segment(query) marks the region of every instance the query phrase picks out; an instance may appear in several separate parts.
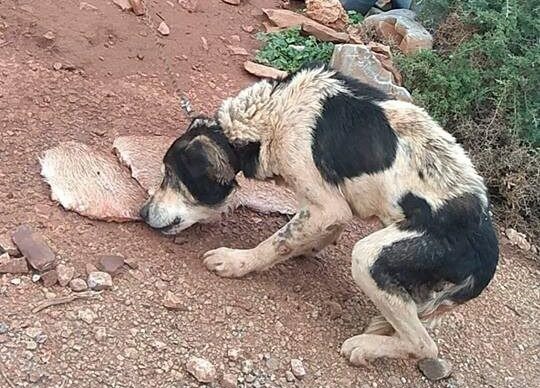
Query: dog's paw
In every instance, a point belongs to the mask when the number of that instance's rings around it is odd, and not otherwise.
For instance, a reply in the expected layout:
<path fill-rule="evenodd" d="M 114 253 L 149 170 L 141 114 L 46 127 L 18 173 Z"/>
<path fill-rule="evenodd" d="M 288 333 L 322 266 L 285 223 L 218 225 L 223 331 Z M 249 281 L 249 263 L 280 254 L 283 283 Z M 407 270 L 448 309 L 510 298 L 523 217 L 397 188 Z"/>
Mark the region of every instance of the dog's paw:
<path fill-rule="evenodd" d="M 245 275 L 250 272 L 250 268 L 249 264 L 252 258 L 249 250 L 232 249 L 230 248 L 223 247 L 206 252 L 203 256 L 204 263 L 209 271 L 214 272 L 220 276 L 225 277 L 237 278 Z"/>
<path fill-rule="evenodd" d="M 365 355 L 364 350 L 364 337 L 361 335 L 357 335 L 346 340 L 343 344 L 341 348 L 341 353 L 352 365 L 365 367 L 369 366 L 368 360 Z"/>

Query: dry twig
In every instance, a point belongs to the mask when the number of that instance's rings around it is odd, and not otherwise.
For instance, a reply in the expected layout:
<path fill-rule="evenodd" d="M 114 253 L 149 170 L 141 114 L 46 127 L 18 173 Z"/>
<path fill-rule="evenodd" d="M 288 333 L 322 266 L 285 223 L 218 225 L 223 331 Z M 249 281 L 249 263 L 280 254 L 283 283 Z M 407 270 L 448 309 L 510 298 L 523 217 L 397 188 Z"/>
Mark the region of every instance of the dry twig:
<path fill-rule="evenodd" d="M 32 313 L 36 313 L 49 307 L 57 305 L 69 303 L 78 299 L 90 298 L 100 294 L 102 292 L 94 291 L 83 291 L 85 292 L 75 293 L 62 297 L 51 299 L 47 299 L 40 302 L 33 308 Z"/>

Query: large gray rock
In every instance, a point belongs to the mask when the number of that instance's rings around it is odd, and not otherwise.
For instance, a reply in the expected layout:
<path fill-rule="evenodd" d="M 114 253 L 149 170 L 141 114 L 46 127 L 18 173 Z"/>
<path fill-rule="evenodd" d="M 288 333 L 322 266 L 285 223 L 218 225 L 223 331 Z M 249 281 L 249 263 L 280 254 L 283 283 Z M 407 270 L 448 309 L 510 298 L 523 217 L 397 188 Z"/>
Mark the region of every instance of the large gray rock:
<path fill-rule="evenodd" d="M 412 102 L 411 94 L 405 88 L 397 86 L 392 82 L 393 78 L 392 73 L 385 69 L 369 47 L 365 45 L 357 44 L 344 44 L 340 45 L 336 45 L 330 62 L 330 66 L 346 75 L 373 86 L 387 93 L 396 99 L 409 102 Z"/>

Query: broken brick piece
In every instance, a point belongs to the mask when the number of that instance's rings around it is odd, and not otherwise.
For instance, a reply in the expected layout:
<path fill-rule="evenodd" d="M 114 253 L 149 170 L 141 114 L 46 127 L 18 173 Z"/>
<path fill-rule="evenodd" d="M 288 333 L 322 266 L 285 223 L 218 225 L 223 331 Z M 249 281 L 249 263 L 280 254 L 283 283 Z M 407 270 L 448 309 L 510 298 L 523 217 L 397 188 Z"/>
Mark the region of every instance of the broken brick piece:
<path fill-rule="evenodd" d="M 41 272 L 42 272 L 52 269 L 55 265 L 56 258 L 54 253 L 48 245 L 44 238 L 39 233 L 35 232 L 27 225 L 22 225 L 13 233 L 12 237 L 13 241 L 20 251 L 26 258 L 31 267 Z"/>

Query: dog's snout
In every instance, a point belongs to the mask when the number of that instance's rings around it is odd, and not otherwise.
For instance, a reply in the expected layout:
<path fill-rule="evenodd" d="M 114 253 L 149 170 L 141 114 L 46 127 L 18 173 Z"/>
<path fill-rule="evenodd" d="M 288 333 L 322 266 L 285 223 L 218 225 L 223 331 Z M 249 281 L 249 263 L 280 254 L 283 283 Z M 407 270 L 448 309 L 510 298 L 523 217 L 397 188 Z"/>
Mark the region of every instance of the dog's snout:
<path fill-rule="evenodd" d="M 149 220 L 148 219 L 149 209 L 150 202 L 148 202 L 144 204 L 140 210 L 139 214 L 141 218 L 145 221 Z"/>

